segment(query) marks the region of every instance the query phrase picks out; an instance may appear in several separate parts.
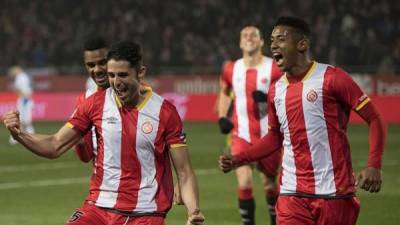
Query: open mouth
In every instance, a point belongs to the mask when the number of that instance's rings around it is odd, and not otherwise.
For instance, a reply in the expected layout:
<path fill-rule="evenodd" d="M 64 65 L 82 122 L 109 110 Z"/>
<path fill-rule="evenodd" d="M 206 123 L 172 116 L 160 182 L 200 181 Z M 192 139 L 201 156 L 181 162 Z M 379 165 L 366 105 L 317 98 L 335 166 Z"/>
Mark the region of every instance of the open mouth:
<path fill-rule="evenodd" d="M 107 78 L 106 74 L 97 74 L 95 77 L 96 82 L 99 83 L 103 83 L 107 81 L 108 80 L 108 76 Z"/>
<path fill-rule="evenodd" d="M 278 66 L 282 66 L 284 58 L 282 54 L 278 52 L 274 52 L 276 53 L 273 53 L 273 57 L 276 62 Z"/>
<path fill-rule="evenodd" d="M 127 97 L 127 93 L 128 93 L 126 88 L 114 88 L 115 92 L 120 99 L 123 100 Z"/>

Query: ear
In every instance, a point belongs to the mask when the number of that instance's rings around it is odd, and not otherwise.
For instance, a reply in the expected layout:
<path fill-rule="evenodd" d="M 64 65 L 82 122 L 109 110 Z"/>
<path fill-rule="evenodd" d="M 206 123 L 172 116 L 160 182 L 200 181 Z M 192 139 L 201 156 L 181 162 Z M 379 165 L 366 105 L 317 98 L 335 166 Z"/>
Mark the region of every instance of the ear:
<path fill-rule="evenodd" d="M 307 38 L 303 38 L 305 39 L 302 39 L 298 42 L 297 47 L 297 48 L 300 52 L 304 52 L 308 51 L 309 47 L 309 40 Z"/>
<path fill-rule="evenodd" d="M 147 70 L 145 66 L 140 66 L 138 73 L 138 78 L 139 82 L 143 80 L 145 76 Z"/>

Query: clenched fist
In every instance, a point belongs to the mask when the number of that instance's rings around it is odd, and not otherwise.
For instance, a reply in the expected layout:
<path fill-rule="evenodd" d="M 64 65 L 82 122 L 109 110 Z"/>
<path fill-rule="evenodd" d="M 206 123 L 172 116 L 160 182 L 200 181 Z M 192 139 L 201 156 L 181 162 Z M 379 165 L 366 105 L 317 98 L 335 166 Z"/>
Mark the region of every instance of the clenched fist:
<path fill-rule="evenodd" d="M 6 127 L 10 132 L 12 136 L 16 136 L 20 134 L 21 132 L 20 125 L 19 112 L 15 110 L 13 111 L 8 112 L 4 115 L 3 116 L 3 122 Z"/>

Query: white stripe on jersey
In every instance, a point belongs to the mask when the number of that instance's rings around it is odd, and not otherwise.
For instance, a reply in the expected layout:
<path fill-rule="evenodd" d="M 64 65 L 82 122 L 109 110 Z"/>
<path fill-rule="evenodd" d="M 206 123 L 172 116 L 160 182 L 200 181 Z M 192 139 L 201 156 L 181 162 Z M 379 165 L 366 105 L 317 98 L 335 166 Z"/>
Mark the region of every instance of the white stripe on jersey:
<path fill-rule="evenodd" d="M 327 64 L 317 64 L 317 66 L 309 77 L 303 81 L 302 100 L 303 112 L 308 141 L 310 149 L 312 164 L 314 169 L 315 185 L 315 194 L 322 194 L 327 195 L 336 193 L 336 190 L 333 171 L 333 166 L 325 118 L 320 117 L 324 116 L 323 99 L 323 91 L 324 75 L 327 68 Z M 307 100 L 307 94 L 313 91 L 317 93 L 317 98 L 315 102 L 311 102 Z"/>
<path fill-rule="evenodd" d="M 232 84 L 235 96 L 235 108 L 238 122 L 237 135 L 250 143 L 249 123 L 247 107 L 246 86 L 246 68 L 243 59 L 239 59 L 241 60 L 236 61 L 233 69 Z"/>
<path fill-rule="evenodd" d="M 297 184 L 295 159 L 294 158 L 294 153 L 293 153 L 288 122 L 286 112 L 286 98 L 287 84 L 283 76 L 279 81 L 277 81 L 275 85 L 276 89 L 276 93 L 274 99 L 276 109 L 276 113 L 278 116 L 279 122 L 281 125 L 281 132 L 284 136 L 283 144 L 284 150 L 282 161 L 282 173 L 281 180 L 280 193 L 293 193 L 293 190 L 296 190 Z"/>
<path fill-rule="evenodd" d="M 257 90 L 263 91 L 264 93 L 268 93 L 269 87 L 270 87 L 271 77 L 272 65 L 273 61 L 271 58 L 263 57 L 263 63 L 260 64 L 257 68 Z M 268 130 L 268 117 L 267 108 L 267 104 L 266 102 L 264 103 L 258 103 L 260 120 L 259 122 L 260 124 L 260 131 L 261 137 L 265 136 L 267 134 Z"/>
<path fill-rule="evenodd" d="M 155 150 L 155 140 L 157 136 L 159 124 L 159 115 L 163 101 L 161 97 L 154 93 L 153 93 L 147 104 L 139 111 L 136 134 L 136 152 L 141 168 L 141 179 L 136 208 L 133 210 L 139 212 L 150 212 L 158 210 L 155 200 L 155 196 L 157 192 L 158 186 L 156 178 L 156 170 L 154 150 Z M 152 128 L 150 133 L 145 133 L 143 128 L 150 123 Z"/>
<path fill-rule="evenodd" d="M 246 68 L 245 64 L 243 59 L 240 59 L 235 62 L 233 70 L 232 81 L 233 90 L 235 94 L 235 112 L 237 116 L 237 136 L 249 142 L 253 141 L 255 140 L 251 140 L 250 129 L 246 91 L 247 86 L 246 82 L 247 70 L 250 68 Z M 271 80 L 271 75 L 273 59 L 267 57 L 263 57 L 262 63 L 256 67 L 257 73 L 256 89 L 265 92 L 263 93 L 268 93 L 269 87 Z M 268 131 L 267 103 L 259 103 L 258 106 L 259 106 L 260 124 L 261 137 L 266 135 Z"/>
<path fill-rule="evenodd" d="M 108 88 L 106 92 L 105 100 L 104 104 L 102 120 L 102 136 L 108 138 L 103 138 L 104 149 L 103 170 L 104 172 L 101 187 L 100 185 L 100 190 L 103 190 L 99 194 L 96 204 L 98 206 L 111 208 L 115 206 L 118 194 L 118 190 L 121 174 L 121 142 L 122 138 L 121 136 L 122 130 L 121 119 L 117 104 L 114 96 L 112 88 Z"/>
<path fill-rule="evenodd" d="M 94 171 L 92 172 L 96 173 L 97 163 L 97 157 L 96 157 L 98 152 L 97 149 L 97 143 L 96 130 L 94 125 L 91 129 L 92 135 L 92 140 L 93 152 L 94 156 L 93 159 L 94 167 Z M 96 92 L 97 92 L 97 85 L 96 88 L 90 88 L 86 90 L 85 95 L 85 99 L 86 99 L 92 95 Z"/>

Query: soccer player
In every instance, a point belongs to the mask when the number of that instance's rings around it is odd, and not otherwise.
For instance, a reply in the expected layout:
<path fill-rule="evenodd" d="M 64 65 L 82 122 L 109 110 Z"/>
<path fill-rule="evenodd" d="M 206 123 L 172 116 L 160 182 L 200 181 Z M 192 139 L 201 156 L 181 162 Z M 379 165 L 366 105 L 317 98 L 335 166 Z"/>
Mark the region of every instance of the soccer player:
<path fill-rule="evenodd" d="M 281 225 L 297 224 L 306 225 L 330 225 L 343 224 L 350 225 L 355 224 L 359 213 L 359 202 L 355 196 L 357 184 L 363 189 L 370 192 L 380 192 L 382 180 L 380 167 L 382 159 L 386 132 L 383 122 L 376 108 L 369 98 L 351 78 L 347 73 L 337 67 L 312 61 L 309 56 L 310 42 L 310 30 L 306 22 L 300 19 L 289 17 L 280 17 L 277 22 L 271 34 L 271 50 L 278 67 L 286 73 L 271 87 L 268 100 L 269 108 L 269 133 L 247 151 L 235 156 L 219 156 L 219 166 L 225 173 L 240 165 L 268 156 L 284 147 L 280 185 L 280 194 L 276 205 L 277 223 Z M 351 109 L 359 115 L 369 124 L 369 140 L 370 148 L 367 166 L 360 173 L 356 179 L 353 175 L 350 148 L 347 136 L 347 126 Z"/>
<path fill-rule="evenodd" d="M 110 87 L 107 75 L 107 43 L 103 38 L 99 37 L 94 37 L 86 40 L 84 44 L 84 49 L 83 54 L 84 64 L 89 76 L 88 78 L 87 85 L 90 81 L 96 85 L 90 86 L 86 85 L 86 92 L 78 96 L 77 103 L 77 107 L 98 90 L 104 90 Z M 97 152 L 97 143 L 96 136 L 95 127 L 92 127 L 91 131 L 88 132 L 84 137 L 75 147 L 76 152 L 80 160 L 84 162 L 88 162 L 93 159 Z"/>
<path fill-rule="evenodd" d="M 248 150 L 254 143 L 262 137 L 267 134 L 267 93 L 271 83 L 278 79 L 282 74 L 271 58 L 264 56 L 262 52 L 264 41 L 258 28 L 253 26 L 245 26 L 240 33 L 240 46 L 243 56 L 241 59 L 225 64 L 222 75 L 220 79 L 220 93 L 218 99 L 218 112 L 219 118 L 218 123 L 223 134 L 227 134 L 231 132 L 231 141 L 230 148 L 232 155 L 236 155 Z M 252 165 L 243 165 L 235 169 L 238 183 L 239 211 L 244 225 L 255 225 L 255 204 L 253 193 Z M 258 161 L 258 167 L 262 173 L 263 183 L 268 207 L 271 220 L 271 224 L 275 224 L 275 207 L 277 192 L 276 176 L 280 162 L 281 155 L 277 152 L 274 157 L 268 158 Z M 232 113 L 232 121 L 228 118 L 231 111 Z M 233 99 L 233 111 L 232 108 L 232 97 Z"/>
<path fill-rule="evenodd" d="M 34 133 L 34 128 L 32 124 L 32 112 L 33 106 L 32 93 L 33 91 L 31 78 L 29 76 L 22 68 L 18 66 L 14 66 L 9 69 L 8 74 L 14 78 L 14 89 L 17 93 L 18 97 L 17 102 L 17 109 L 20 113 L 21 130 L 25 131 L 29 133 Z M 9 142 L 12 146 L 17 143 L 10 135 Z"/>
<path fill-rule="evenodd" d="M 96 130 L 98 148 L 97 161 L 91 180 L 89 195 L 81 208 L 77 209 L 67 224 L 72 225 L 137 225 L 141 224 L 156 225 L 165 225 L 164 218 L 172 205 L 173 191 L 173 181 L 170 160 L 175 168 L 183 201 L 187 209 L 187 225 L 203 225 L 204 218 L 199 208 L 197 182 L 191 164 L 180 118 L 174 106 L 148 88 L 140 88 L 140 82 L 145 75 L 146 69 L 142 64 L 142 57 L 140 46 L 132 42 L 120 42 L 111 46 L 107 56 L 107 70 L 111 88 L 98 91 L 81 104 L 67 124 L 60 129 L 57 133 L 50 135 L 29 134 L 21 130 L 17 112 L 9 112 L 4 117 L 4 123 L 14 138 L 35 154 L 49 158 L 57 158 L 78 142 L 80 138 L 94 126 Z"/>

